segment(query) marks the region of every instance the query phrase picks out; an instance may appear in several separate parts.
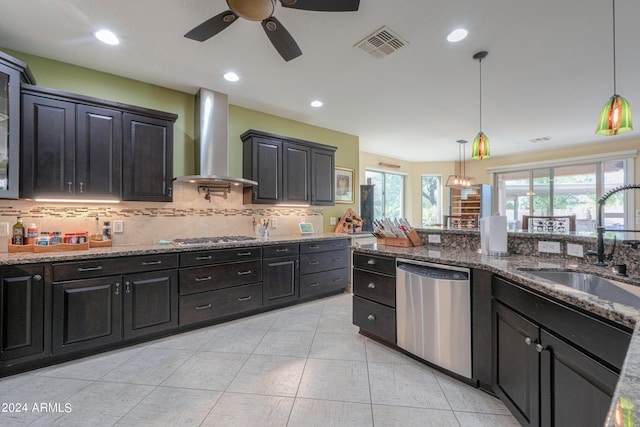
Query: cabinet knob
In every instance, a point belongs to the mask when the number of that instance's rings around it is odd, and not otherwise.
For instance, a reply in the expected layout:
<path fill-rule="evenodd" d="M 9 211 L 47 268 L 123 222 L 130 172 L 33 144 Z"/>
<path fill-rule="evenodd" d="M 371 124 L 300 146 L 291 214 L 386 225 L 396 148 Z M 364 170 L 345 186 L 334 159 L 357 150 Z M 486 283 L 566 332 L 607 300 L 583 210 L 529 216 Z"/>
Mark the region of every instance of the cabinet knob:
<path fill-rule="evenodd" d="M 368 265 L 375 265 L 376 263 L 377 262 L 373 259 L 369 259 L 367 262 Z"/>
<path fill-rule="evenodd" d="M 532 343 L 532 341 L 530 337 L 526 337 L 524 340 L 525 344 L 527 345 L 531 345 Z"/>
<path fill-rule="evenodd" d="M 372 282 L 368 284 L 368 288 L 373 289 L 377 288 L 376 287 L 375 283 L 373 282 Z"/>
<path fill-rule="evenodd" d="M 544 347 L 540 344 L 536 344 L 535 348 L 538 353 L 542 353 L 543 350 L 544 352 Z"/>
<path fill-rule="evenodd" d="M 68 184 L 68 191 L 69 193 L 73 193 L 72 188 L 72 184 L 74 184 L 70 181 L 66 183 Z"/>
<path fill-rule="evenodd" d="M 33 282 L 34 281 L 38 281 L 42 280 L 42 276 L 38 274 L 37 274 L 32 277 Z"/>
<path fill-rule="evenodd" d="M 369 314 L 367 318 L 367 319 L 371 321 L 375 321 L 376 320 L 376 316 L 373 314 Z"/>

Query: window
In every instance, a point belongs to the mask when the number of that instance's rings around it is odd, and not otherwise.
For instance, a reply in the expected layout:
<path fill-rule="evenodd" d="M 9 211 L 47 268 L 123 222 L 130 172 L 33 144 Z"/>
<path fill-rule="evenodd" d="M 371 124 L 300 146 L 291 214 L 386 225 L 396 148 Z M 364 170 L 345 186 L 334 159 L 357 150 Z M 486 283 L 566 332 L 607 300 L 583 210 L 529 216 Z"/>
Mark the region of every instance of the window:
<path fill-rule="evenodd" d="M 384 217 L 391 218 L 404 218 L 404 175 L 385 172 L 365 170 L 365 180 L 375 185 L 374 190 L 374 218 L 380 218 Z"/>
<path fill-rule="evenodd" d="M 441 176 L 437 175 L 423 175 L 421 181 L 421 220 L 422 226 L 427 226 L 442 223 L 442 206 L 441 202 L 442 198 Z"/>
<path fill-rule="evenodd" d="M 592 161 L 587 163 L 499 173 L 495 174 L 495 185 L 497 189 L 498 209 L 501 214 L 507 216 L 511 229 L 522 229 L 522 215 L 552 215 L 556 216 L 576 214 L 576 231 L 594 231 L 597 217 L 597 200 L 605 192 L 613 188 L 624 184 L 626 173 L 626 159 Z M 603 219 L 606 228 L 624 229 L 625 215 L 625 193 L 618 193 L 609 199 L 605 205 Z"/>

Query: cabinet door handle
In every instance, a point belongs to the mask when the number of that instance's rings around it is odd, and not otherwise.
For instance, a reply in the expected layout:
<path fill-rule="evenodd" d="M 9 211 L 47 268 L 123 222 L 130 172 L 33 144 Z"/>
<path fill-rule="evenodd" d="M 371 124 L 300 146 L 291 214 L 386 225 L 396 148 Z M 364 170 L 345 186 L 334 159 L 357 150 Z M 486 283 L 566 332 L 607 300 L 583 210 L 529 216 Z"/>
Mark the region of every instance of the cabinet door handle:
<path fill-rule="evenodd" d="M 540 353 L 542 353 L 545 349 L 542 345 L 538 343 L 535 347 L 537 352 Z"/>
<path fill-rule="evenodd" d="M 80 182 L 80 193 L 83 194 L 84 192 L 84 188 L 83 190 L 84 183 L 82 182 Z"/>
<path fill-rule="evenodd" d="M 308 262 L 308 265 L 317 265 L 320 263 L 317 261 L 311 261 L 313 262 Z"/>
<path fill-rule="evenodd" d="M 526 337 L 524 340 L 525 344 L 529 346 L 531 345 L 533 341 L 532 340 L 530 337 Z"/>
<path fill-rule="evenodd" d="M 315 287 L 319 286 L 319 283 L 317 282 L 313 282 L 315 283 L 311 283 L 307 286 L 310 287 Z"/>
<path fill-rule="evenodd" d="M 171 197 L 172 197 L 172 187 L 168 187 L 168 196 Z"/>
<path fill-rule="evenodd" d="M 125 282 L 125 293 L 129 294 L 130 292 L 130 282 L 126 281 L 128 282 Z"/>
<path fill-rule="evenodd" d="M 212 256 L 210 255 L 208 256 L 200 256 L 196 257 L 196 260 L 208 260 L 212 259 Z"/>
<path fill-rule="evenodd" d="M 199 310 L 208 309 L 212 307 L 212 305 L 210 302 L 209 304 L 198 306 L 195 307 L 196 310 Z"/>
<path fill-rule="evenodd" d="M 250 296 L 243 297 L 239 297 L 238 300 L 239 301 L 248 301 L 252 299 L 252 298 L 251 294 Z"/>
<path fill-rule="evenodd" d="M 68 184 L 68 191 L 69 193 L 73 193 L 72 188 L 72 184 L 74 184 L 70 181 L 66 183 Z"/>
<path fill-rule="evenodd" d="M 208 277 L 195 278 L 196 283 L 197 282 L 200 282 L 207 281 L 212 279 L 212 276 L 208 276 Z"/>
<path fill-rule="evenodd" d="M 371 321 L 375 321 L 376 320 L 376 316 L 373 314 L 369 314 L 367 318 L 367 319 Z"/>
<path fill-rule="evenodd" d="M 373 282 L 372 282 L 368 284 L 368 288 L 371 289 L 375 289 L 376 287 L 375 283 Z"/>
<path fill-rule="evenodd" d="M 338 282 L 342 281 L 342 277 L 338 277 L 338 278 L 333 279 L 333 282 Z"/>
<path fill-rule="evenodd" d="M 32 277 L 33 282 L 34 281 L 38 281 L 42 280 L 42 276 L 38 274 L 37 274 Z"/>
<path fill-rule="evenodd" d="M 120 293 L 119 289 L 120 287 L 120 283 L 115 283 L 115 295 L 119 295 Z"/>
<path fill-rule="evenodd" d="M 241 252 L 243 253 L 238 253 L 237 256 L 248 256 L 252 255 L 252 252 Z"/>
<path fill-rule="evenodd" d="M 80 272 L 100 271 L 104 268 L 102 266 L 98 266 L 96 267 L 78 268 L 77 271 Z"/>
<path fill-rule="evenodd" d="M 375 265 L 376 263 L 377 262 L 373 259 L 369 259 L 367 262 L 368 265 Z"/>
<path fill-rule="evenodd" d="M 237 272 L 237 275 L 241 276 L 244 275 L 248 275 L 252 273 L 252 270 L 248 270 L 248 271 Z"/>
<path fill-rule="evenodd" d="M 319 247 L 319 245 L 311 245 L 307 247 L 310 249 L 318 249 Z"/>
<path fill-rule="evenodd" d="M 336 258 L 331 261 L 335 262 L 338 262 L 342 260 L 342 258 Z"/>
<path fill-rule="evenodd" d="M 162 261 L 158 260 L 159 261 L 152 261 L 144 262 L 146 261 L 141 262 L 142 267 L 143 266 L 154 265 L 158 265 L 162 264 Z"/>
<path fill-rule="evenodd" d="M 283 248 L 285 249 L 276 249 L 276 252 L 287 252 L 290 250 L 287 248 Z"/>

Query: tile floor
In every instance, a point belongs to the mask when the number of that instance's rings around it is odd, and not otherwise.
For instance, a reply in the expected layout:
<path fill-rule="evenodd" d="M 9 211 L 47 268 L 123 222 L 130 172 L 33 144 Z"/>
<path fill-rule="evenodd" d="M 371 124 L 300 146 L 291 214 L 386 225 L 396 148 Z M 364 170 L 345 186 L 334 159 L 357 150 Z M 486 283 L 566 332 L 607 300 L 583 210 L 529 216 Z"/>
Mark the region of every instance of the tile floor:
<path fill-rule="evenodd" d="M 0 426 L 71 426 L 249 426 L 322 426 L 438 426 L 519 426 L 500 401 L 360 335 L 351 322 L 351 294 L 337 296 L 194 331 L 10 377 L 0 380 Z M 9 404 L 20 404 L 21 412 Z"/>

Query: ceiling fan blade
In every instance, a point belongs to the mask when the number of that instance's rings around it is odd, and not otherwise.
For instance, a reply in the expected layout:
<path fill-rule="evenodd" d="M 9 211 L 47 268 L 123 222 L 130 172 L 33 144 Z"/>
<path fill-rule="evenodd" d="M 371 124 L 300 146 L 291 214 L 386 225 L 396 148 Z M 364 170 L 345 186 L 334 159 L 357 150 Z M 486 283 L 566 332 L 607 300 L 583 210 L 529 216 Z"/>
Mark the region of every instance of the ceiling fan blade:
<path fill-rule="evenodd" d="M 237 19 L 237 15 L 232 10 L 228 10 L 209 19 L 191 30 L 184 35 L 184 37 L 202 42 L 214 36 L 232 24 Z"/>
<path fill-rule="evenodd" d="M 358 11 L 360 0 L 280 0 L 283 7 L 305 10 L 314 11 L 338 12 L 353 11 Z"/>
<path fill-rule="evenodd" d="M 275 48 L 280 54 L 285 61 L 289 61 L 303 54 L 302 53 L 298 45 L 290 34 L 274 16 L 262 21 L 262 25 L 268 37 Z"/>

